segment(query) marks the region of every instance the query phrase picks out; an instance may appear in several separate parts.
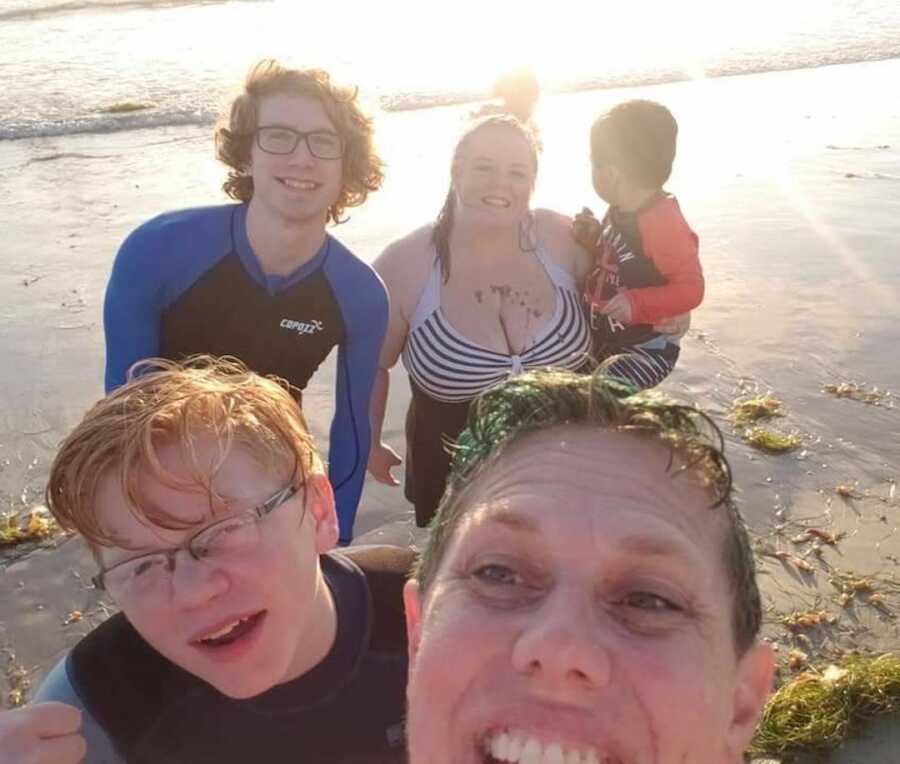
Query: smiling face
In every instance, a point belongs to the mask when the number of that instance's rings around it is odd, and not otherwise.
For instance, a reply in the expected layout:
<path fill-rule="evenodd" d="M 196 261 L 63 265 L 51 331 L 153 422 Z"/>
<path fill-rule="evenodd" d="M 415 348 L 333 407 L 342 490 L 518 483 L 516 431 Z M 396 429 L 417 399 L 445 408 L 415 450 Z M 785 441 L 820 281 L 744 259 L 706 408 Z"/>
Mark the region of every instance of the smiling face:
<path fill-rule="evenodd" d="M 291 154 L 284 155 L 267 153 L 261 150 L 254 139 L 251 151 L 251 167 L 254 189 L 251 205 L 265 210 L 268 216 L 276 216 L 290 223 L 307 222 L 326 223 L 328 209 L 338 198 L 342 185 L 343 159 L 319 159 L 311 154 L 305 141 L 301 140 Z M 258 108 L 258 127 L 267 126 L 284 127 L 303 132 L 319 130 L 337 132 L 321 102 L 316 99 L 279 94 L 261 98 Z"/>
<path fill-rule="evenodd" d="M 408 735 L 411 764 L 489 764 L 506 761 L 528 764 L 738 764 L 771 681 L 772 660 L 768 648 L 754 647 L 738 658 L 732 627 L 733 599 L 723 559 L 724 523 L 711 507 L 708 491 L 689 477 L 667 475 L 668 450 L 657 442 L 595 429 L 559 428 L 523 438 L 477 479 L 464 500 L 468 508 L 425 595 L 420 596 L 415 582 L 408 584 L 406 599 L 411 658 Z"/>
<path fill-rule="evenodd" d="M 186 550 L 177 553 L 171 586 L 118 603 L 139 634 L 164 657 L 234 698 L 249 698 L 308 671 L 329 650 L 333 634 L 323 616 L 332 606 L 318 564 L 318 555 L 335 544 L 336 522 L 330 490 L 324 476 L 313 474 L 307 479 L 305 514 L 303 490 L 259 521 L 260 541 L 253 550 L 228 559 L 193 560 Z M 236 446 L 213 478 L 213 491 L 225 501 L 214 503 L 212 515 L 208 493 L 175 489 L 144 473 L 139 487 L 146 509 L 165 512 L 167 517 L 190 526 L 183 530 L 171 530 L 139 521 L 129 510 L 117 472 L 109 472 L 100 482 L 96 498 L 97 516 L 104 529 L 122 541 L 120 548 L 102 548 L 101 555 L 105 567 L 147 552 L 178 548 L 207 524 L 258 505 L 280 490 L 290 480 L 290 470 L 266 470 L 244 449 Z M 157 449 L 163 468 L 180 480 L 190 481 L 181 448 L 165 444 Z M 216 452 L 210 438 L 198 438 L 194 444 L 202 460 L 214 461 Z"/>
<path fill-rule="evenodd" d="M 501 125 L 487 125 L 466 136 L 452 171 L 452 179 L 457 201 L 458 219 L 477 224 L 506 226 L 517 225 L 528 212 L 530 196 L 534 186 L 536 170 L 534 156 L 526 138 L 510 127 Z"/>

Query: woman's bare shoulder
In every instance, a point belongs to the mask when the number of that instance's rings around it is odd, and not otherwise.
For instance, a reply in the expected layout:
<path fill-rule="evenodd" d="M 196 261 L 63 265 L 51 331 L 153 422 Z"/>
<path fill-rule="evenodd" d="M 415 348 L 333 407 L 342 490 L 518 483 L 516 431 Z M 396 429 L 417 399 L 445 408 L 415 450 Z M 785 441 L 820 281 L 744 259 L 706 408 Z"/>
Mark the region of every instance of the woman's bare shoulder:
<path fill-rule="evenodd" d="M 382 270 L 390 270 L 413 268 L 418 264 L 425 263 L 427 268 L 431 263 L 432 244 L 431 239 L 433 228 L 433 224 L 427 224 L 396 240 L 389 244 L 376 259 L 373 265 L 383 275 Z"/>
<path fill-rule="evenodd" d="M 576 279 L 580 279 L 587 271 L 589 260 L 588 254 L 575 240 L 571 232 L 572 218 L 563 214 L 547 209 L 535 209 L 534 216 L 536 230 L 539 240 L 543 243 L 545 251 L 554 261 L 573 275 Z"/>
<path fill-rule="evenodd" d="M 408 314 L 418 300 L 433 265 L 435 255 L 431 239 L 433 225 L 429 224 L 417 229 L 388 245 L 374 262 L 373 266 L 383 280 L 388 289 L 392 301 L 400 310 L 403 315 Z"/>
<path fill-rule="evenodd" d="M 536 224 L 541 228 L 552 234 L 568 234 L 572 223 L 572 217 L 547 208 L 538 208 L 533 211 Z"/>

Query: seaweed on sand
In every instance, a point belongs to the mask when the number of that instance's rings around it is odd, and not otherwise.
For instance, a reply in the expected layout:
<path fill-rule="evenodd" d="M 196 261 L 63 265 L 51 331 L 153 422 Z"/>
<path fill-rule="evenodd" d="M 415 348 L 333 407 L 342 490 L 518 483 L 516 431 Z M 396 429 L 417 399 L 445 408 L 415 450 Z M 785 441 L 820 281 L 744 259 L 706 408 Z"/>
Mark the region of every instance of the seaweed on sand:
<path fill-rule="evenodd" d="M 757 426 L 745 430 L 742 434 L 743 439 L 758 449 L 770 453 L 783 453 L 799 447 L 802 443 L 802 438 L 797 434 L 789 434 L 785 435 Z"/>
<path fill-rule="evenodd" d="M 851 571 L 843 571 L 834 569 L 829 576 L 828 581 L 837 591 L 836 601 L 843 607 L 848 608 L 854 602 L 873 607 L 892 619 L 895 617 L 894 613 L 900 593 L 900 584 L 893 577 L 876 575 L 862 576 Z"/>
<path fill-rule="evenodd" d="M 784 415 L 782 408 L 782 402 L 773 396 L 767 395 L 744 400 L 734 400 L 729 417 L 736 426 L 745 426 L 758 421 Z"/>
<path fill-rule="evenodd" d="M 767 703 L 755 735 L 751 752 L 754 756 L 780 756 L 785 764 L 800 755 L 834 748 L 858 731 L 862 723 L 875 717 L 900 712 L 900 656 L 888 654 L 880 656 L 852 656 L 844 658 L 822 670 L 810 670 L 796 676 L 778 690 Z"/>
<path fill-rule="evenodd" d="M 799 633 L 805 630 L 812 629 L 821 626 L 827 626 L 834 625 L 837 621 L 837 617 L 825 610 L 815 611 L 810 610 L 804 612 L 796 611 L 782 618 L 782 622 L 788 630 L 794 633 Z"/>
<path fill-rule="evenodd" d="M 813 541 L 821 542 L 829 546 L 836 546 L 839 541 L 847 536 L 847 532 L 843 531 L 832 533 L 814 527 L 804 528 L 803 532 L 791 538 L 791 542 L 797 545 Z"/>
<path fill-rule="evenodd" d="M 733 402 L 728 417 L 741 437 L 757 449 L 771 453 L 780 453 L 792 450 L 802 444 L 802 438 L 797 434 L 784 435 L 755 424 L 755 423 L 784 415 L 782 401 L 770 395 L 764 395 L 742 400 L 738 398 Z"/>
<path fill-rule="evenodd" d="M 7 687 L 7 692 L 0 707 L 13 708 L 18 707 L 27 703 L 30 686 L 29 672 L 17 662 L 15 654 L 9 649 L 1 650 L 6 656 L 6 663 L 4 670 Z"/>
<path fill-rule="evenodd" d="M 155 104 L 150 102 L 128 101 L 123 101 L 114 103 L 107 107 L 100 109 L 100 113 L 113 114 L 128 113 L 155 108 Z"/>
<path fill-rule="evenodd" d="M 39 509 L 32 509 L 23 515 L 16 513 L 4 514 L 0 515 L 0 547 L 19 543 L 24 541 L 37 540 L 49 537 L 58 531 L 59 527 L 54 520 Z"/>
<path fill-rule="evenodd" d="M 862 496 L 858 491 L 858 481 L 851 484 L 849 483 L 839 484 L 835 486 L 834 491 L 839 497 L 850 499 L 860 498 Z"/>
<path fill-rule="evenodd" d="M 822 389 L 825 392 L 838 398 L 848 398 L 872 405 L 881 405 L 885 400 L 890 398 L 891 394 L 874 387 L 869 391 L 863 386 L 853 383 L 841 383 L 839 384 L 825 384 Z"/>

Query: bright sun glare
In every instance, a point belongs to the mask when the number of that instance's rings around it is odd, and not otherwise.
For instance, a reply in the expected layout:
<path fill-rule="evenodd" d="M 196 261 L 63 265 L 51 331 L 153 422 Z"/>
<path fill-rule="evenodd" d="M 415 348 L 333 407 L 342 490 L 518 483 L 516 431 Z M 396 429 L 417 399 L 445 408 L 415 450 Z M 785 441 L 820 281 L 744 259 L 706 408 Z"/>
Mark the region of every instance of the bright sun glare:
<path fill-rule="evenodd" d="M 281 38 L 275 46 L 295 56 L 313 55 L 321 43 L 334 47 L 359 82 L 361 74 L 372 83 L 388 81 L 413 89 L 487 90 L 498 73 L 519 66 L 530 66 L 542 82 L 549 84 L 567 82 L 585 72 L 617 74 L 630 71 L 663 68 L 696 78 L 704 76 L 704 63 L 736 46 L 752 43 L 765 47 L 776 46 L 781 35 L 798 30 L 811 35 L 826 24 L 834 11 L 834 2 L 759 0 L 751 6 L 731 0 L 715 3 L 704 0 L 685 0 L 677 4 L 661 0 L 649 0 L 632 6 L 567 0 L 538 5 L 472 0 L 444 2 L 402 0 L 385 4 L 348 0 L 337 10 L 331 7 L 317 12 L 314 6 L 282 0 L 284 13 L 297 21 L 273 32 Z M 312 40 L 306 30 L 316 30 L 318 41 Z"/>

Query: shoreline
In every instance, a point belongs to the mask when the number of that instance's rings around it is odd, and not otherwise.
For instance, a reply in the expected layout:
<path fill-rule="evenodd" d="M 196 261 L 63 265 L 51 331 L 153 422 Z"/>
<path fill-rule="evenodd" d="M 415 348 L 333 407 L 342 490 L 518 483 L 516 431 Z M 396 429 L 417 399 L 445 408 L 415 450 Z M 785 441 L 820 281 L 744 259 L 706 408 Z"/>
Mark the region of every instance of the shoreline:
<path fill-rule="evenodd" d="M 723 429 L 748 525 L 766 553 L 758 562 L 767 616 L 764 632 L 784 655 L 799 642 L 780 620 L 794 612 L 826 609 L 837 617 L 836 625 L 805 630 L 810 658 L 826 659 L 851 646 L 874 651 L 898 651 L 900 593 L 884 588 L 887 612 L 860 600 L 843 609 L 829 580 L 842 570 L 883 579 L 900 577 L 900 496 L 890 490 L 900 479 L 900 368 L 893 351 L 900 339 L 896 318 L 900 313 L 900 108 L 884 96 L 900 74 L 900 60 L 885 61 L 624 89 L 586 91 L 544 97 L 537 116 L 545 146 L 534 203 L 569 213 L 598 203 L 591 191 L 586 158 L 588 126 L 594 114 L 623 98 L 650 97 L 670 105 L 680 123 L 679 156 L 670 186 L 699 236 L 708 292 L 683 346 L 682 359 L 662 390 L 703 405 Z M 7 405 L 0 426 L 0 506 L 4 512 L 38 503 L 53 449 L 101 391 L 103 346 L 100 312 L 106 279 L 117 245 L 138 223 L 165 210 L 221 202 L 222 171 L 212 156 L 210 129 L 193 127 L 18 141 L 0 162 L 0 221 L 8 235 L 1 312 L 5 361 L 0 370 L 0 394 Z M 389 168 L 386 186 L 332 233 L 369 262 L 386 244 L 434 216 L 446 193 L 452 147 L 467 106 L 380 114 L 379 141 Z M 8 564 L 0 561 L 5 593 L 0 611 L 0 648 L 9 647 L 36 682 L 62 652 L 105 615 L 87 581 L 93 566 L 76 541 L 55 548 L 41 547 Z M 783 401 L 787 416 L 770 422 L 775 430 L 800 433 L 804 444 L 794 452 L 776 456 L 759 453 L 743 442 L 726 419 L 734 398 L 769 393 Z M 412 527 L 403 492 L 367 481 L 357 522 L 357 543 L 414 543 L 423 534 Z M 320 369 L 304 395 L 304 407 L 322 452 L 331 418 L 331 360 Z M 401 452 L 408 387 L 402 367 L 394 368 L 384 438 Z M 894 393 L 879 406 L 831 397 L 822 385 L 852 381 Z M 835 546 L 791 542 L 808 528 L 844 535 Z M 851 497 L 834 493 L 843 484 L 856 486 Z M 52 153 L 61 155 L 52 161 L 31 161 Z M 62 625 L 74 610 L 82 619 Z"/>
<path fill-rule="evenodd" d="M 91 113 L 98 120 L 74 126 L 50 125 L 44 127 L 0 129 L 0 143 L 94 135 L 98 136 L 164 128 L 213 128 L 220 116 L 217 110 L 178 112 L 158 112 L 155 102 L 139 99 L 111 102 L 102 109 Z M 705 79 L 726 79 L 750 76 L 806 71 L 832 67 L 900 60 L 900 49 L 870 51 L 864 46 L 855 52 L 827 52 L 821 60 L 805 58 L 763 65 L 736 61 L 716 64 L 702 72 Z M 543 98 L 599 91 L 637 89 L 694 82 L 695 74 L 682 70 L 662 69 L 640 73 L 620 73 L 610 78 L 595 77 L 556 84 L 544 89 Z M 469 91 L 434 93 L 426 91 L 402 91 L 370 97 L 382 114 L 396 114 L 448 107 L 472 106 L 497 100 L 488 92 Z M 48 161 L 57 157 L 37 157 L 31 161 Z M 85 114 L 75 119 L 86 119 Z"/>

